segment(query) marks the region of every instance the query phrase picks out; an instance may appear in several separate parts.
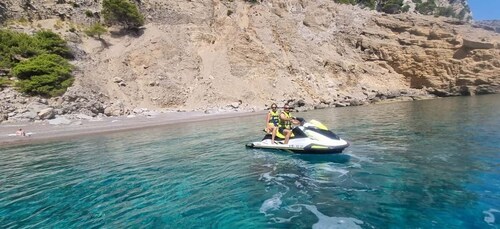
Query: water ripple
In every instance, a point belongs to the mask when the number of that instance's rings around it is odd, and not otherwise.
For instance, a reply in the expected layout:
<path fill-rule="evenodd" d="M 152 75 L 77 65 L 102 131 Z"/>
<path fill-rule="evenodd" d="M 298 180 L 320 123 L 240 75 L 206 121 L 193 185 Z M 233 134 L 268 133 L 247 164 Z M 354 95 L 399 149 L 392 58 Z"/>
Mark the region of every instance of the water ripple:
<path fill-rule="evenodd" d="M 261 138 L 261 131 L 255 128 L 255 123 L 262 123 L 262 117 L 250 117 L 183 124 L 178 126 L 86 137 L 77 140 L 4 148 L 0 152 L 0 224 L 2 228 L 121 228 L 126 227 L 181 228 L 397 228 L 403 225 L 412 228 L 493 228 L 498 226 L 498 205 L 500 189 L 500 154 L 498 124 L 500 115 L 498 101 L 482 97 L 362 107 L 306 112 L 303 116 L 321 120 L 328 126 L 333 126 L 341 136 L 351 141 L 352 145 L 342 155 L 298 155 L 272 150 L 244 149 L 244 143 Z M 236 134 L 234 126 L 241 127 Z"/>

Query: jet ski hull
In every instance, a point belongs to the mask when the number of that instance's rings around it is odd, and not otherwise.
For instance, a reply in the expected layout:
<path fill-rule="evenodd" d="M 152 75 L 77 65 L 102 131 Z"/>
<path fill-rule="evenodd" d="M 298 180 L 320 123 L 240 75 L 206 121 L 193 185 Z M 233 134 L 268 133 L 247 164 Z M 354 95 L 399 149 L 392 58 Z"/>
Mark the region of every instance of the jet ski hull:
<path fill-rule="evenodd" d="M 246 147 L 250 148 L 271 149 L 283 150 L 289 152 L 303 154 L 335 154 L 342 153 L 344 149 L 348 147 L 349 143 L 339 146 L 330 146 L 308 145 L 303 147 L 298 145 L 288 144 L 273 144 L 261 142 L 246 143 Z"/>
<path fill-rule="evenodd" d="M 309 154 L 331 154 L 342 153 L 342 151 L 350 145 L 350 144 L 331 131 L 325 126 L 319 122 L 311 119 L 311 122 L 306 123 L 302 126 L 298 126 L 292 129 L 292 136 L 287 144 L 283 144 L 283 140 L 284 136 L 280 133 L 277 134 L 275 138 L 275 144 L 271 144 L 271 134 L 266 134 L 260 142 L 254 142 L 246 144 L 246 147 L 250 148 L 273 149 L 283 150 L 294 153 Z"/>

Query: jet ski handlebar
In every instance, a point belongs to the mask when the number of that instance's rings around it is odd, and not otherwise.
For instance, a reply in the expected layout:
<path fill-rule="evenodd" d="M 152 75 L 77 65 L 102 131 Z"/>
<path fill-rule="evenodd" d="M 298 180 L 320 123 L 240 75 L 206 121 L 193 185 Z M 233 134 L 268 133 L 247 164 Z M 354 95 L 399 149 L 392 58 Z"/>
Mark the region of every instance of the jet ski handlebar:
<path fill-rule="evenodd" d="M 303 126 L 306 121 L 304 118 L 300 117 L 291 117 L 294 119 L 300 122 L 300 126 Z"/>

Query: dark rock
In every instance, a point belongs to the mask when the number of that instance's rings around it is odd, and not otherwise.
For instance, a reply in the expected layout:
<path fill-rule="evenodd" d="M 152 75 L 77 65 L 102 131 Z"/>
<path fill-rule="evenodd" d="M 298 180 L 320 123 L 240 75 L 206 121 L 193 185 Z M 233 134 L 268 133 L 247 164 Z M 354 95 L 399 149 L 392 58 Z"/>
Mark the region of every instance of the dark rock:
<path fill-rule="evenodd" d="M 451 93 L 448 91 L 442 89 L 428 88 L 426 89 L 429 94 L 431 94 L 435 95 L 439 97 L 447 97 L 451 96 Z"/>
<path fill-rule="evenodd" d="M 496 85 L 480 85 L 476 88 L 475 92 L 477 95 L 492 94 L 498 93 L 500 91 L 500 87 Z"/>

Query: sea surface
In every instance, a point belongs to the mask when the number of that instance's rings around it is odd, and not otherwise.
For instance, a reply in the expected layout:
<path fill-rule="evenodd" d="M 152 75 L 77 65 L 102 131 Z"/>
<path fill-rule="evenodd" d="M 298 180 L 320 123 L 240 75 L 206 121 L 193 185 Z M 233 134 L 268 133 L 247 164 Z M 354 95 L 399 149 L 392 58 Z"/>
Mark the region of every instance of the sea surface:
<path fill-rule="evenodd" d="M 484 96 L 451 98 L 320 110 L 298 113 L 293 115 L 323 122 L 352 145 L 339 155 L 301 155 L 275 150 L 245 149 L 245 143 L 262 139 L 265 116 L 243 117 L 165 126 L 143 130 L 81 137 L 26 146 L 0 147 L 0 228 L 451 228 L 500 228 L 500 95 Z"/>

